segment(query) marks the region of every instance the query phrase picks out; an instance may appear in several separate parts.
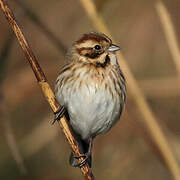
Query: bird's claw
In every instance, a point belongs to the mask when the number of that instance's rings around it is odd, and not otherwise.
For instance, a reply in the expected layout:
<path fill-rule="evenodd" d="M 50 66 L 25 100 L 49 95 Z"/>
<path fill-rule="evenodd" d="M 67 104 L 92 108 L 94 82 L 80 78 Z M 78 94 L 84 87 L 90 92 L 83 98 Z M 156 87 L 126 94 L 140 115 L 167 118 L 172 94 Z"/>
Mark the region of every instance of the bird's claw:
<path fill-rule="evenodd" d="M 53 124 L 57 121 L 61 119 L 63 116 L 66 110 L 67 109 L 63 106 L 62 106 L 55 112 L 54 113 L 55 117 L 52 123 Z"/>
<path fill-rule="evenodd" d="M 78 159 L 82 157 L 84 157 L 84 158 L 80 163 L 76 162 L 78 163 L 73 165 L 75 167 L 79 167 L 80 168 L 86 164 L 89 157 L 90 156 L 89 153 L 84 153 L 86 154 L 82 154 L 78 156 L 73 156 L 73 158 Z"/>

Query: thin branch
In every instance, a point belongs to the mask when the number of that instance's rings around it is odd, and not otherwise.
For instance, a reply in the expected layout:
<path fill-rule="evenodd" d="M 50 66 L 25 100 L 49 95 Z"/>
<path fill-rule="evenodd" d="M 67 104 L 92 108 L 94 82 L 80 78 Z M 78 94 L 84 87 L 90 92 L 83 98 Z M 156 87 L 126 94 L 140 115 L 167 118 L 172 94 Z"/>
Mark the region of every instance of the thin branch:
<path fill-rule="evenodd" d="M 137 83 L 137 82 L 129 67 L 121 53 L 118 53 L 118 61 L 126 76 L 127 76 L 128 88 L 131 92 L 132 95 L 143 118 L 145 124 L 154 142 L 161 153 L 165 161 L 167 166 L 172 174 L 174 179 L 178 180 L 180 176 L 180 171 L 179 166 L 167 141 L 158 123 L 143 94 Z M 112 37 L 102 18 L 98 13 L 94 4 L 93 1 L 89 0 L 80 0 L 81 3 L 92 22 L 97 30 L 106 34 Z M 113 42 L 115 42 L 114 39 Z"/>
<path fill-rule="evenodd" d="M 20 28 L 17 23 L 13 14 L 11 10 L 8 6 L 5 0 L 0 0 L 0 4 L 1 8 L 3 11 L 15 34 L 29 62 L 38 82 L 42 90 L 44 95 L 50 106 L 54 113 L 55 112 L 60 108 L 60 106 L 55 98 L 55 96 L 49 85 L 46 80 L 46 78 L 40 66 L 26 40 Z M 75 155 L 79 156 L 80 154 L 79 148 L 77 143 L 73 135 L 72 134 L 70 127 L 65 118 L 65 116 L 58 121 L 61 128 L 66 138 L 69 143 L 71 148 Z M 81 171 L 85 178 L 85 179 L 90 180 L 94 179 L 92 172 L 87 163 L 82 167 L 81 166 Z M 83 157 L 78 160 L 80 162 L 84 160 L 84 158 Z"/>
<path fill-rule="evenodd" d="M 165 37 L 167 41 L 169 48 L 171 54 L 177 70 L 179 78 L 180 78 L 180 51 L 179 49 L 177 40 L 175 30 L 173 26 L 173 24 L 169 13 L 167 9 L 161 0 L 158 0 L 155 6 L 160 19 L 161 23 L 163 27 L 163 30 L 165 34 Z"/>

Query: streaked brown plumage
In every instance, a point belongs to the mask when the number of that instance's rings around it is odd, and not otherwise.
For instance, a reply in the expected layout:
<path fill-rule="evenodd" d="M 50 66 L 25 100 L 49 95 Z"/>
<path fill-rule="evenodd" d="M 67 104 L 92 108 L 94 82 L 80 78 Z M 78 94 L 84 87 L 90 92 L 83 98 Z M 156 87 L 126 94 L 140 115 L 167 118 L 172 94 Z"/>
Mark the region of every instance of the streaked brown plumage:
<path fill-rule="evenodd" d="M 66 108 L 66 115 L 69 119 L 70 123 L 80 145 L 82 156 L 85 156 L 85 161 L 78 165 L 76 158 L 71 153 L 70 162 L 73 167 L 74 166 L 84 165 L 86 161 L 91 165 L 91 154 L 92 140 L 99 134 L 107 133 L 111 128 L 119 119 L 125 103 L 126 95 L 126 91 L 125 80 L 122 72 L 120 69 L 115 52 L 120 49 L 118 46 L 112 44 L 112 41 L 105 34 L 92 32 L 91 33 L 85 34 L 77 41 L 73 45 L 68 55 L 68 63 L 62 68 L 56 81 L 55 91 L 57 99 L 63 108 L 58 115 L 58 119 L 62 114 Z"/>

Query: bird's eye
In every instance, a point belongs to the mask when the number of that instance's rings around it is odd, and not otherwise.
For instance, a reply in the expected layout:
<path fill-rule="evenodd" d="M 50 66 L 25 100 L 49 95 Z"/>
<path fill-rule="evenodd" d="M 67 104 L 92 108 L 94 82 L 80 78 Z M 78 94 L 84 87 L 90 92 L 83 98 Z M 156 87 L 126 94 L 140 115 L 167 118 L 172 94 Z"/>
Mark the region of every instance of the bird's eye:
<path fill-rule="evenodd" d="M 100 45 L 96 45 L 95 44 L 94 49 L 99 50 L 101 49 L 101 46 Z"/>

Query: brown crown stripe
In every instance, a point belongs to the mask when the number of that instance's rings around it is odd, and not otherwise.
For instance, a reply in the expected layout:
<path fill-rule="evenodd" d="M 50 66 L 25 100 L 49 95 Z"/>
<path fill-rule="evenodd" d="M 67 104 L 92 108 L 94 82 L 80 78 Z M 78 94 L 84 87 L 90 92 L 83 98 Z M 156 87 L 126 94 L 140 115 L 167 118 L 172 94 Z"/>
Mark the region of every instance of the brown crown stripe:
<path fill-rule="evenodd" d="M 77 41 L 75 42 L 78 44 L 82 43 L 88 40 L 93 40 L 97 42 L 105 41 L 109 43 L 112 43 L 112 41 L 105 35 L 101 33 L 87 33 L 89 34 L 85 34 Z"/>

